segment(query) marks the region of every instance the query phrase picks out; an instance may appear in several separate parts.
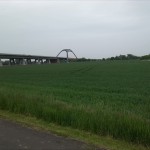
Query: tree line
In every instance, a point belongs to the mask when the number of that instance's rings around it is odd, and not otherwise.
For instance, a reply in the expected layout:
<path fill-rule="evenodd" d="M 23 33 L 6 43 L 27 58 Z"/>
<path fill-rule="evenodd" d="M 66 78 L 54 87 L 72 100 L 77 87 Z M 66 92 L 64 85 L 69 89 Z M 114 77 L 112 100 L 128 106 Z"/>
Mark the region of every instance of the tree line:
<path fill-rule="evenodd" d="M 82 57 L 84 58 L 78 58 L 77 62 L 78 61 L 79 62 L 94 61 L 98 61 L 113 60 L 150 60 L 150 54 L 148 55 L 140 56 L 136 56 L 132 54 L 129 54 L 125 55 L 121 55 L 113 57 L 98 59 L 91 59 L 87 58 L 89 59 Z"/>

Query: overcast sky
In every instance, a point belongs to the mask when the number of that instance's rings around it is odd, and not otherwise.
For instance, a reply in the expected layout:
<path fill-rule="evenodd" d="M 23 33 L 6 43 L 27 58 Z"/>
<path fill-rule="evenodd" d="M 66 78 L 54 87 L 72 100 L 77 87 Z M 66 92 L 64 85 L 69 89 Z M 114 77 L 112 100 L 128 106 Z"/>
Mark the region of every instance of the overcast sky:
<path fill-rule="evenodd" d="M 84 0 L 71 0 L 67 1 L 61 0 L 21 0 L 16 1 L 12 0 L 0 0 L 0 53 L 7 53 L 30 54 L 39 55 L 56 56 L 63 48 L 72 49 L 78 57 L 97 58 L 109 57 L 124 54 L 132 54 L 140 56 L 146 54 L 150 54 L 150 1 L 148 0 Z M 64 56 L 65 54 L 59 55 Z M 70 54 L 71 57 L 74 56 Z"/>

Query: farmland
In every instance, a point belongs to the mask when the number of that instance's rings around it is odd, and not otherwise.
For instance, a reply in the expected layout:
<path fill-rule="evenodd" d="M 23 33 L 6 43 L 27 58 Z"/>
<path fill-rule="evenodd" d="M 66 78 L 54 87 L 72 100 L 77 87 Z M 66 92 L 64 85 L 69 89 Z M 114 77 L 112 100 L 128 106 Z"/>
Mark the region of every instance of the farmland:
<path fill-rule="evenodd" d="M 5 110 L 9 110 L 10 112 L 24 114 L 28 116 L 33 116 L 37 118 L 63 126 L 67 126 L 78 129 L 94 133 L 98 135 L 110 136 L 117 139 L 125 140 L 129 142 L 138 143 L 146 146 L 150 146 L 150 70 L 150 62 L 146 61 L 103 61 L 99 62 L 74 63 L 66 64 L 42 65 L 17 66 L 7 67 L 0 67 L 0 109 Z"/>

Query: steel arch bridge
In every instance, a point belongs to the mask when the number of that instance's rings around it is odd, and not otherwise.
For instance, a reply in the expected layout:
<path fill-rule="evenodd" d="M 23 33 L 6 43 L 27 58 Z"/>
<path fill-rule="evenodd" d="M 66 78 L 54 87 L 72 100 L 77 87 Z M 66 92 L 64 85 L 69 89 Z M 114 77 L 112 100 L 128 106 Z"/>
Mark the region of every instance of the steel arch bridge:
<path fill-rule="evenodd" d="M 73 54 L 77 60 L 77 57 L 75 53 L 70 49 L 64 49 L 60 51 L 56 57 L 58 57 L 62 52 L 66 52 L 67 58 L 67 64 L 69 61 L 69 57 L 68 53 L 70 52 L 73 53 Z"/>

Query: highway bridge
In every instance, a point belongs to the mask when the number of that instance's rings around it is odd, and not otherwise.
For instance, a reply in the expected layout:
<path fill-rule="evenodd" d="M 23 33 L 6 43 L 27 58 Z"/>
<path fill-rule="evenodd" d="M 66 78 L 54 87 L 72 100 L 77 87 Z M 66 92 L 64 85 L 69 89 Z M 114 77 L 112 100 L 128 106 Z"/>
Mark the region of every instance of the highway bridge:
<path fill-rule="evenodd" d="M 7 65 L 20 65 L 35 64 L 44 64 L 59 63 L 61 61 L 66 61 L 67 59 L 68 58 L 60 57 L 56 57 L 46 56 L 32 55 L 12 54 L 0 53 L 0 66 Z"/>

